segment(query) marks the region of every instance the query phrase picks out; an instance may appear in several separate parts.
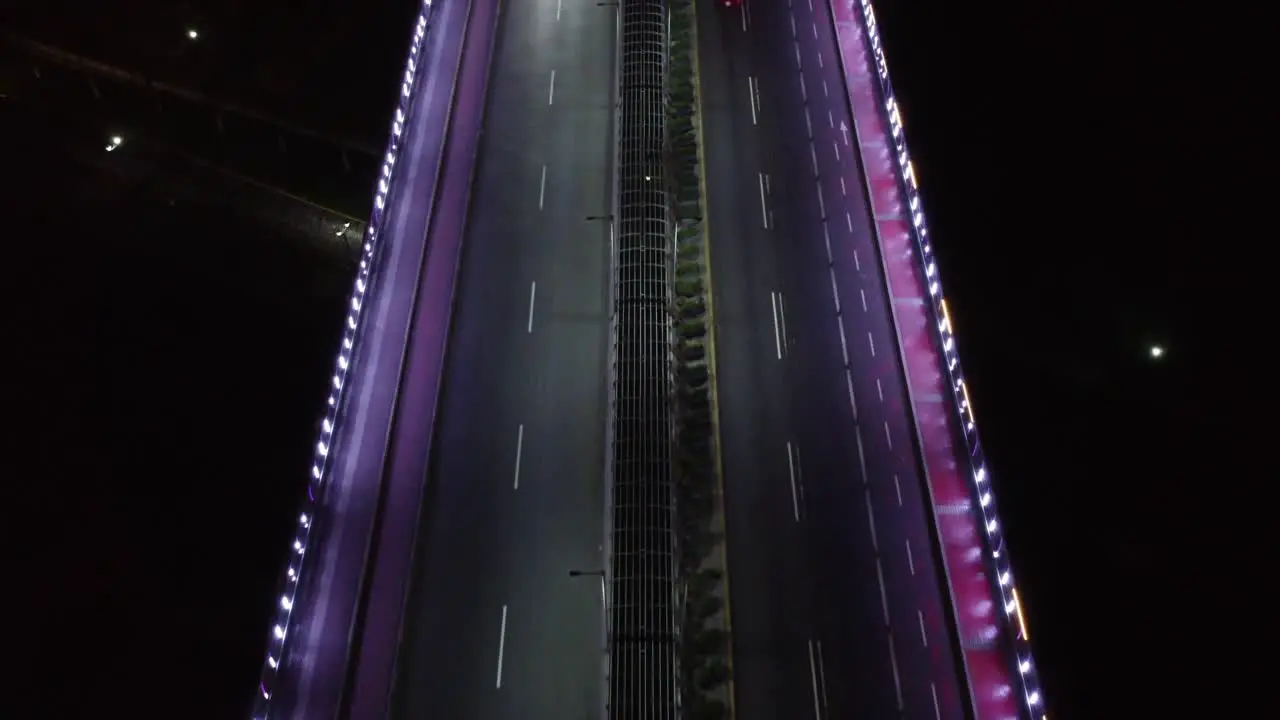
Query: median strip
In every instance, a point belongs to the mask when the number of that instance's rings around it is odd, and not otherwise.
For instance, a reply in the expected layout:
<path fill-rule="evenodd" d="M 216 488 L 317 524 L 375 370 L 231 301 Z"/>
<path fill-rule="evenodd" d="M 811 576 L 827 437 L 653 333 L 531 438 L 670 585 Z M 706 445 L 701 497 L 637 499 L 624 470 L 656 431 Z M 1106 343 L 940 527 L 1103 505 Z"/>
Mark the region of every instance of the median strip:
<path fill-rule="evenodd" d="M 705 184 L 697 46 L 696 6 L 692 0 L 681 0 L 672 6 L 668 80 L 666 163 L 671 167 L 669 193 L 677 225 L 675 241 L 675 303 L 672 309 L 676 323 L 675 363 L 677 428 L 676 477 L 681 534 L 681 565 L 684 606 L 682 656 L 683 703 L 692 718 L 734 718 L 732 641 L 718 398 L 715 368 L 715 328 Z"/>

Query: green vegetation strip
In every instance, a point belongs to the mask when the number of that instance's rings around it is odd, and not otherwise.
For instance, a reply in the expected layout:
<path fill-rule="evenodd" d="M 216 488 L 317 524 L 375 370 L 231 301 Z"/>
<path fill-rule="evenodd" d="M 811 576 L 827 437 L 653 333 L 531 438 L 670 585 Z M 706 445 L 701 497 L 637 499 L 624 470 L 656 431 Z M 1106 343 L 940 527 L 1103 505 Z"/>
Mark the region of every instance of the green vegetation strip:
<path fill-rule="evenodd" d="M 697 44 L 696 7 L 693 0 L 675 0 L 671 6 L 665 157 L 669 196 L 676 224 L 673 316 L 676 328 L 674 354 L 676 435 L 674 476 L 676 484 L 680 547 L 679 569 L 684 597 L 681 660 L 684 716 L 693 720 L 720 720 L 733 717 L 732 647 L 723 504 L 723 477 L 715 369 L 714 323 L 708 226 L 706 218 Z"/>

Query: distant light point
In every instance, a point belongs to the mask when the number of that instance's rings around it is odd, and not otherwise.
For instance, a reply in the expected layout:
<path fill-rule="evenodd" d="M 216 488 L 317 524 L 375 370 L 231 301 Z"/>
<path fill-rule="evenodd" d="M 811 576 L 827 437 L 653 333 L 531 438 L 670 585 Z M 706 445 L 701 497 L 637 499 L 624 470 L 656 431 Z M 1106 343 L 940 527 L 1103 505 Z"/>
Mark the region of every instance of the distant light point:
<path fill-rule="evenodd" d="M 1152 359 L 1158 359 L 1164 356 L 1165 351 L 1160 345 L 1155 345 L 1150 348 L 1149 354 Z"/>
<path fill-rule="evenodd" d="M 122 145 L 124 139 L 120 136 L 116 135 L 111 137 L 109 143 L 105 149 L 109 152 L 113 151 Z"/>
<path fill-rule="evenodd" d="M 195 40 L 199 38 L 199 34 L 197 30 L 193 29 L 187 29 L 187 37 L 192 40 Z"/>

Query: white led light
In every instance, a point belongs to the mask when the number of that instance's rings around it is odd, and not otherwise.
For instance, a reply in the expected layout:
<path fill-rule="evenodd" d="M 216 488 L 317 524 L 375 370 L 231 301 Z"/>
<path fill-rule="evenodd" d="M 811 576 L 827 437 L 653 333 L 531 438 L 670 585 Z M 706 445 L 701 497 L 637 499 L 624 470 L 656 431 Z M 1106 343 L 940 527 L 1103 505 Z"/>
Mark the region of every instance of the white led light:
<path fill-rule="evenodd" d="M 375 190 L 374 208 L 365 232 L 366 238 L 359 261 L 357 276 L 354 280 L 350 311 L 347 316 L 342 348 L 335 362 L 337 368 L 327 400 L 328 410 L 321 424 L 321 434 L 311 472 L 312 485 L 308 487 L 308 499 L 312 504 L 320 502 L 315 493 L 325 483 L 326 459 L 331 445 L 331 436 L 336 430 L 337 410 L 344 383 L 343 378 L 350 365 L 355 335 L 359 328 L 364 295 L 370 287 L 368 279 L 388 195 L 399 150 L 398 136 L 404 132 L 407 121 L 408 101 L 412 95 L 419 65 L 417 61 L 428 26 L 429 0 L 423 0 L 405 64 L 400 101 L 396 108 L 387 149 Z M 287 620 L 272 626 L 272 637 L 281 644 L 273 644 L 266 657 L 259 693 L 264 701 L 272 699 L 271 687 L 283 658 Z M 298 582 L 310 535 L 311 515 L 305 512 L 299 515 L 300 531 L 292 546 L 298 557 L 287 566 L 287 582 Z M 294 610 L 295 598 L 285 592 L 279 600 L 282 611 L 289 614 Z M 269 707 L 260 704 L 253 711 L 253 717 L 265 719 L 269 714 Z M 123 137 L 111 137 L 107 150 L 113 150 L 123 144 Z M 347 222 L 337 234 L 342 235 L 351 228 Z"/>
<path fill-rule="evenodd" d="M 1028 704 L 1033 706 L 1038 705 L 1040 699 L 1039 692 L 1033 691 L 1027 698 Z"/>
<path fill-rule="evenodd" d="M 1024 674 L 1030 671 L 1031 665 L 1030 661 L 1024 660 L 1019 664 L 1019 671 Z"/>

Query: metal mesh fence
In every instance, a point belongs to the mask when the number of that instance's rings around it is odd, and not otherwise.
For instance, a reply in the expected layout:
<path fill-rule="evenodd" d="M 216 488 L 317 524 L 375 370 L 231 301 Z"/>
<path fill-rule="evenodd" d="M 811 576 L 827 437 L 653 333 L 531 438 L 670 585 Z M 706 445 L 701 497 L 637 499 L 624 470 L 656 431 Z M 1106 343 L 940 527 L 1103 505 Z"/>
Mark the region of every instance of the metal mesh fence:
<path fill-rule="evenodd" d="M 620 0 L 621 37 L 618 127 L 618 194 L 616 212 L 618 239 L 615 291 L 617 323 L 615 357 L 616 364 L 610 619 L 611 633 L 609 708 L 613 720 L 674 720 L 679 714 L 678 652 L 674 495 L 671 473 L 671 323 L 670 316 L 671 228 L 663 174 L 664 94 L 668 30 L 666 5 L 662 0 Z"/>

